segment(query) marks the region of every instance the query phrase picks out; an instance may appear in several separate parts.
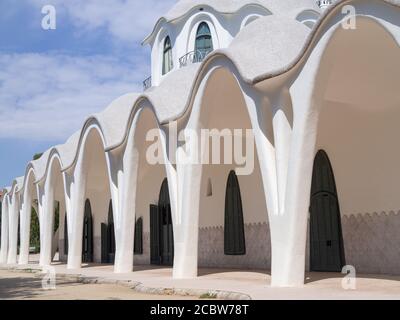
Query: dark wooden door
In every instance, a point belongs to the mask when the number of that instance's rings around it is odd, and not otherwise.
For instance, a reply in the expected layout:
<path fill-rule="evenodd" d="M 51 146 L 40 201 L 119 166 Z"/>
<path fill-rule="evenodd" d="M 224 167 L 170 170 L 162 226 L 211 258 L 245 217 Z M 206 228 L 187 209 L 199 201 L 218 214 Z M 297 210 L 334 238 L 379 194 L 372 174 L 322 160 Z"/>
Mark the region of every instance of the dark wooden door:
<path fill-rule="evenodd" d="M 170 266 L 173 265 L 174 253 L 173 226 L 169 193 L 168 182 L 165 178 L 161 187 L 159 198 L 158 206 L 154 205 L 150 205 L 150 223 L 151 235 L 150 239 L 151 253 L 151 264 L 166 265 Z"/>
<path fill-rule="evenodd" d="M 108 239 L 108 225 L 104 223 L 101 223 L 101 262 L 104 263 L 108 263 L 108 246 L 109 248 Z"/>
<path fill-rule="evenodd" d="M 134 244 L 134 254 L 140 255 L 138 254 L 143 254 L 143 220 L 141 216 L 136 222 L 135 225 Z"/>
<path fill-rule="evenodd" d="M 85 204 L 84 221 L 83 227 L 83 231 L 82 256 L 82 262 L 86 263 L 91 262 L 93 262 L 93 227 L 92 212 L 90 202 L 88 199 Z"/>
<path fill-rule="evenodd" d="M 110 263 L 114 263 L 115 259 L 115 252 L 116 248 L 115 241 L 115 231 L 114 227 L 113 214 L 112 201 L 110 201 L 109 206 L 108 218 L 107 235 L 108 240 L 107 241 L 107 247 L 108 255 L 107 262 Z"/>
<path fill-rule="evenodd" d="M 150 246 L 151 264 L 153 264 L 157 265 L 161 264 L 160 245 L 160 223 L 158 206 L 156 205 L 150 205 Z"/>
<path fill-rule="evenodd" d="M 225 255 L 246 255 L 246 250 L 244 226 L 243 210 L 240 189 L 238 179 L 234 171 L 231 171 L 229 175 L 226 188 L 225 207 L 224 234 L 224 251 Z"/>
<path fill-rule="evenodd" d="M 173 252 L 174 248 L 173 241 L 173 232 L 171 212 L 171 208 L 169 204 L 160 206 L 162 226 L 161 231 L 161 263 L 164 265 L 173 265 L 173 257 L 174 253 Z"/>
<path fill-rule="evenodd" d="M 169 191 L 168 180 L 165 178 L 162 184 L 159 197 L 158 209 L 159 213 L 160 227 L 160 243 L 161 265 L 173 265 L 174 252 L 173 231 L 173 225 L 172 220 L 170 200 Z"/>
<path fill-rule="evenodd" d="M 331 272 L 340 272 L 345 263 L 344 250 L 341 226 L 340 209 L 333 170 L 327 154 L 321 149 L 315 157 L 313 172 L 310 205 L 310 267 L 311 271 Z"/>
<path fill-rule="evenodd" d="M 68 228 L 67 217 L 67 213 L 65 213 L 64 226 L 64 255 L 68 255 Z"/>

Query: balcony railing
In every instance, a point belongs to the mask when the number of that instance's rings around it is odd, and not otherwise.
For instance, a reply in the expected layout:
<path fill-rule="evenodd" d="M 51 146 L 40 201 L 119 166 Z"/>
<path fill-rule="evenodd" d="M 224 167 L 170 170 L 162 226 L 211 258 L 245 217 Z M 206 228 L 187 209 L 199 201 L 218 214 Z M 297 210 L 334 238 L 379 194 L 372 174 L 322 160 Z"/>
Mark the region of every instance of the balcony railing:
<path fill-rule="evenodd" d="M 145 91 L 152 87 L 152 77 L 151 77 L 147 78 L 147 79 L 143 81 L 143 90 Z"/>
<path fill-rule="evenodd" d="M 211 51 L 212 50 L 207 51 L 203 51 L 197 50 L 198 51 L 193 51 L 188 53 L 179 59 L 181 69 L 183 67 L 185 67 L 191 64 L 198 63 L 202 62 Z"/>
<path fill-rule="evenodd" d="M 334 2 L 331 0 L 320 0 L 316 2 L 318 3 L 316 4 L 318 4 L 320 8 L 324 8 L 331 5 Z"/>

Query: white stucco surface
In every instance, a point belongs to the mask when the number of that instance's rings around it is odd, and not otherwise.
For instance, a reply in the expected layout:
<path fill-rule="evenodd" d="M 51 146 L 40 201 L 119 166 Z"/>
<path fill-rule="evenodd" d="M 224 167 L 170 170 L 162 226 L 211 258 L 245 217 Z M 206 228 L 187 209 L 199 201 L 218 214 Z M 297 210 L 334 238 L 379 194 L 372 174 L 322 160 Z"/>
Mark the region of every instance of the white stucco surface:
<path fill-rule="evenodd" d="M 320 11 L 313 0 L 203 1 L 181 0 L 165 17 L 160 19 L 147 42 L 151 45 L 153 86 L 142 93 L 129 93 L 116 99 L 102 112 L 88 117 L 81 129 L 71 136 L 66 143 L 47 150 L 38 160 L 29 162 L 23 177 L 16 178 L 3 197 L 1 262 L 17 263 L 17 229 L 19 217 L 24 230 L 22 263 L 28 259 L 27 246 L 30 207 L 38 200 L 41 247 L 40 264 L 51 264 L 53 235 L 54 201 L 59 201 L 67 214 L 69 243 L 68 269 L 81 268 L 82 231 L 84 202 L 90 198 L 95 220 L 95 261 L 100 259 L 100 223 L 107 220 L 108 204 L 112 199 L 116 234 L 115 273 L 131 272 L 136 258 L 139 264 L 148 261 L 148 246 L 143 257 L 133 257 L 134 223 L 139 216 L 144 218 L 144 234 L 149 234 L 149 205 L 156 203 L 163 178 L 168 178 L 174 232 L 175 258 L 172 277 L 183 279 L 196 277 L 198 273 L 199 233 L 219 240 L 220 249 L 211 254 L 200 245 L 202 262 L 207 263 L 208 256 L 222 264 L 245 266 L 240 259 L 228 261 L 222 256 L 224 197 L 227 174 L 237 165 L 212 166 L 171 162 L 177 155 L 167 147 L 179 138 L 169 132 L 169 121 L 177 120 L 178 129 L 252 129 L 255 139 L 255 170 L 251 175 L 240 177 L 245 223 L 252 240 L 262 231 L 270 243 L 251 250 L 265 250 L 266 259 L 261 262 L 263 266 L 271 265 L 271 285 L 276 286 L 301 286 L 304 282 L 311 179 L 314 157 L 317 149 L 324 149 L 329 155 L 335 173 L 341 212 L 345 222 L 345 249 L 351 261 L 367 272 L 393 272 L 398 266 L 397 243 L 388 244 L 385 256 L 386 268 L 377 262 L 388 238 L 373 236 L 375 246 L 368 246 L 366 225 L 376 232 L 394 234 L 396 230 L 384 224 L 396 225 L 400 206 L 398 191 L 400 153 L 396 145 L 398 139 L 400 62 L 399 57 L 400 29 L 400 1 L 378 1 L 348 0 L 338 1 L 319 17 Z M 196 29 L 203 20 L 209 24 L 215 50 L 200 63 L 180 67 L 179 58 L 193 48 Z M 149 143 L 144 139 L 149 128 L 158 130 L 163 163 L 153 167 L 144 160 Z M 166 75 L 160 75 L 162 45 L 167 35 L 172 38 L 174 69 Z M 357 30 L 346 30 L 341 27 L 345 18 L 341 11 L 346 4 L 353 5 L 357 13 Z M 178 154 L 184 154 L 186 146 L 193 147 L 194 142 L 187 139 L 178 143 Z M 365 251 L 364 259 L 355 253 L 361 248 Z M 248 24 L 243 22 L 256 15 L 257 19 Z M 248 257 L 256 265 L 260 262 Z"/>

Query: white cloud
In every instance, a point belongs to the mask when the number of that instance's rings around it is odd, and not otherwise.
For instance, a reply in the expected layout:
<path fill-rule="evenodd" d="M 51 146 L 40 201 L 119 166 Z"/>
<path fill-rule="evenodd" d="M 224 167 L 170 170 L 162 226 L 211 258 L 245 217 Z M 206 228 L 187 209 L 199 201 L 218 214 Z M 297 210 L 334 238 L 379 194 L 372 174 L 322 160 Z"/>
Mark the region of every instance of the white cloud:
<path fill-rule="evenodd" d="M 142 69 L 141 64 L 133 65 L 129 63 L 122 63 L 116 59 L 106 56 L 74 57 L 57 54 L 50 55 L 42 54 L 0 54 L 0 138 L 25 138 L 39 140 L 63 140 L 82 126 L 83 122 L 90 114 L 104 110 L 109 103 L 120 95 L 130 92 L 136 92 L 141 90 L 140 81 L 145 73 Z"/>
<path fill-rule="evenodd" d="M 177 0 L 115 0 L 111 1 L 107 0 L 53 0 L 52 3 L 56 9 L 68 14 L 75 27 L 79 28 L 83 31 L 89 31 L 98 28 L 106 28 L 110 34 L 118 40 L 127 41 L 141 41 L 152 29 L 159 17 L 167 12 Z M 49 0 L 30 0 L 35 6 L 42 6 L 48 4 Z"/>
<path fill-rule="evenodd" d="M 83 122 L 90 114 L 104 110 L 109 103 L 120 95 L 141 90 L 141 82 L 148 74 L 150 57 L 143 57 L 143 53 L 133 52 L 124 53 L 123 61 L 118 59 L 118 53 L 114 56 L 72 56 L 56 53 L 36 53 L 0 54 L 0 138 L 21 138 L 42 141 L 64 141 L 71 134 L 82 126 Z M 67 15 L 76 32 L 83 33 L 99 29 L 105 30 L 110 38 L 105 40 L 125 44 L 129 44 L 141 41 L 151 30 L 157 19 L 169 9 L 176 0 L 51 0 L 25 0 L 40 11 L 41 7 L 48 4 L 55 5 L 57 12 L 57 24 L 66 22 L 63 18 Z"/>

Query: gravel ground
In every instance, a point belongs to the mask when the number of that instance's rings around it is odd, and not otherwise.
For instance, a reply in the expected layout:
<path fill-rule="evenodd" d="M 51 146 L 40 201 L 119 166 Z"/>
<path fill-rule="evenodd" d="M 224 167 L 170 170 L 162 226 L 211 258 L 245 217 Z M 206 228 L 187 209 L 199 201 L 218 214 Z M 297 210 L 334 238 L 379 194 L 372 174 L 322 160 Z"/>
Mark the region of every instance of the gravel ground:
<path fill-rule="evenodd" d="M 114 285 L 98 284 L 84 284 L 65 281 L 57 281 L 55 290 L 46 290 L 42 289 L 42 279 L 32 274 L 22 273 L 10 271 L 4 271 L 0 270 L 0 299 L 3 300 L 90 300 L 172 300 L 177 299 L 184 300 L 198 299 L 195 297 L 180 297 L 164 295 L 154 295 L 138 293 L 128 288 Z"/>

